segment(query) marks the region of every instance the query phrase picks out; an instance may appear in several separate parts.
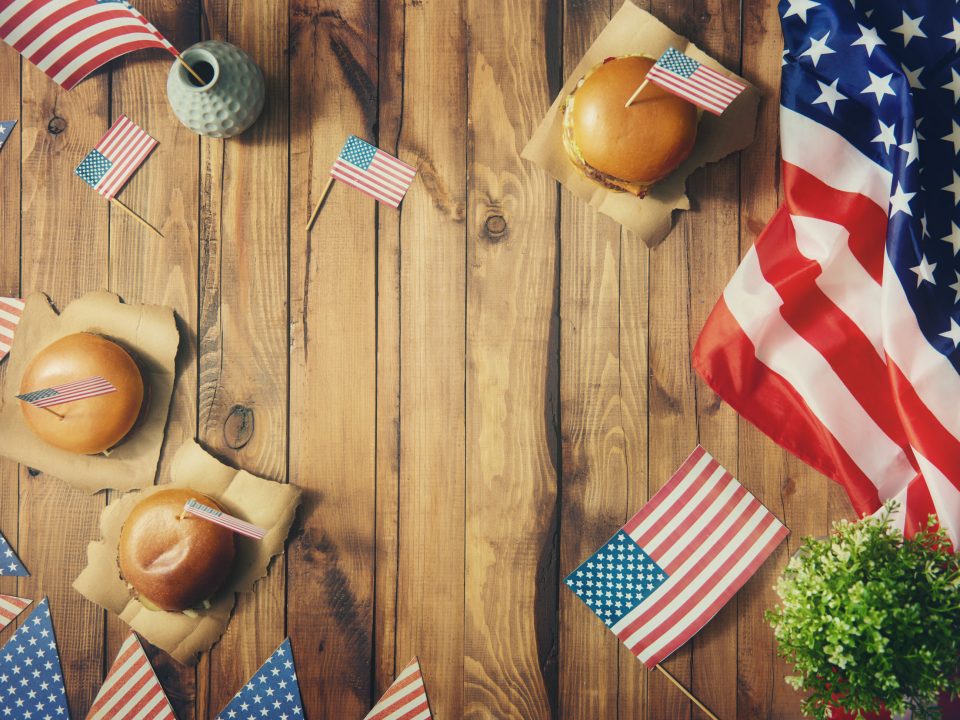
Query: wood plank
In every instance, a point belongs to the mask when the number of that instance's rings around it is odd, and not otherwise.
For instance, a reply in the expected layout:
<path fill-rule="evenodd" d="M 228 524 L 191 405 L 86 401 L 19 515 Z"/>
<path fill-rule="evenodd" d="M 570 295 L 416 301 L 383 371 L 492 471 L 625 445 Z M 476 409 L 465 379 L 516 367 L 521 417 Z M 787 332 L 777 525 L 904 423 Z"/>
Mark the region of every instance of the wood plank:
<path fill-rule="evenodd" d="M 226 462 L 265 478 L 282 481 L 287 477 L 288 315 L 287 311 L 288 121 L 287 2 L 249 3 L 238 0 L 222 0 L 203 4 L 210 38 L 229 41 L 246 51 L 262 69 L 268 87 L 265 108 L 257 123 L 235 139 L 201 139 L 200 319 L 199 362 L 200 392 L 199 439 Z M 272 564 L 268 577 L 259 582 L 254 593 L 241 595 L 226 633 L 209 655 L 209 698 L 204 711 L 211 715 L 220 710 L 285 638 L 285 562 L 282 557 Z M 303 654 L 305 648 L 297 647 L 294 654 Z"/>
<path fill-rule="evenodd" d="M 288 628 L 302 654 L 312 658 L 299 675 L 308 717 L 363 717 L 372 705 L 372 658 L 376 509 L 376 330 L 376 207 L 370 197 L 337 183 L 309 236 L 303 227 L 348 133 L 373 139 L 377 86 L 377 14 L 375 4 L 361 1 L 295 0 L 292 4 L 290 39 L 292 135 L 294 151 L 291 155 L 291 344 L 290 479 L 305 490 L 303 531 L 289 547 Z"/>
<path fill-rule="evenodd" d="M 74 168 L 108 128 L 108 76 L 102 72 L 84 81 L 67 94 L 33 65 L 23 61 L 21 80 L 22 196 L 22 244 L 21 287 L 24 292 L 45 291 L 60 309 L 83 293 L 108 286 L 108 204 L 74 175 Z M 22 466 L 20 482 L 20 542 L 18 548 L 32 575 L 20 582 L 20 593 L 37 600 L 49 595 L 71 715 L 82 717 L 94 698 L 101 677 L 104 658 L 104 614 L 100 609 L 78 597 L 70 584 L 86 563 L 86 543 L 98 536 L 98 519 L 104 504 L 104 495 L 88 496 L 45 474 L 34 475 Z M 78 538 L 81 542 L 64 543 L 64 538 Z"/>
<path fill-rule="evenodd" d="M 197 225 L 199 137 L 179 123 L 165 98 L 166 79 L 171 65 L 169 54 L 156 50 L 129 55 L 116 63 L 112 72 L 111 120 L 124 113 L 158 140 L 160 144 L 123 190 L 119 199 L 160 229 L 165 237 L 159 238 L 123 212 L 111 212 L 109 274 L 110 289 L 130 303 L 140 302 L 165 305 L 174 308 L 181 337 L 177 357 L 177 377 L 158 473 L 160 483 L 169 480 L 167 468 L 174 452 L 196 434 L 197 402 Z M 196 669 L 175 663 L 166 653 L 144 644 L 179 719 L 188 720 L 196 717 Z M 199 2 L 190 2 L 173 7 L 159 0 L 142 1 L 138 7 L 178 48 L 185 49 L 199 38 Z M 113 614 L 107 614 L 106 665 L 110 664 L 131 629 Z"/>
<path fill-rule="evenodd" d="M 557 195 L 554 183 L 540 169 L 520 159 L 519 153 L 549 105 L 544 28 L 549 26 L 546 3 L 508 0 L 468 0 L 468 197 L 467 354 L 465 718 L 521 717 L 527 720 L 550 717 L 555 709 L 553 659 L 556 640 L 558 408 L 555 328 L 557 265 Z"/>
<path fill-rule="evenodd" d="M 420 656 L 433 712 L 440 717 L 463 718 L 464 592 L 465 403 L 464 384 L 466 261 L 465 225 L 466 209 L 466 99 L 465 28 L 462 8 L 457 2 L 412 4 L 406 7 L 403 80 L 404 118 L 399 148 L 401 158 L 419 167 L 418 178 L 403 203 L 400 232 L 400 281 L 401 315 L 400 361 L 399 586 L 396 609 L 396 667 L 402 668 L 415 653 Z"/>

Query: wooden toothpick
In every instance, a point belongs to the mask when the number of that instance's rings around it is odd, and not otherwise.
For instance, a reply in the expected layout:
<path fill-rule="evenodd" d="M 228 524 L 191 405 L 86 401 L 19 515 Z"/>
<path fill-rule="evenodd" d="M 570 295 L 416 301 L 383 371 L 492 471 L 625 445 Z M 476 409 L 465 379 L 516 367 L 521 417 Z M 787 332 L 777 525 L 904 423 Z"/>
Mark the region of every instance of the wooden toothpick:
<path fill-rule="evenodd" d="M 207 84 L 207 83 L 183 58 L 181 54 L 177 54 L 176 57 L 177 59 L 198 82 L 201 88 Z"/>
<path fill-rule="evenodd" d="M 152 231 L 162 238 L 164 237 L 160 231 L 142 218 L 121 202 L 115 198 L 111 198 L 111 202 L 115 203 L 118 207 L 122 209 L 132 217 L 139 223 L 148 229 Z"/>
<path fill-rule="evenodd" d="M 309 233 L 327 197 L 334 182 L 335 178 L 331 175 L 321 194 L 321 196 L 307 224 L 306 231 Z"/>
<path fill-rule="evenodd" d="M 670 673 L 660 665 L 658 664 L 654 667 L 665 675 L 669 681 L 673 684 L 688 698 L 712 720 L 718 720 L 720 719 L 705 706 L 692 694 Z"/>
<path fill-rule="evenodd" d="M 41 409 L 45 410 L 50 413 L 56 416 L 62 420 L 64 420 L 65 416 L 55 411 L 48 407 L 41 407 Z"/>
<path fill-rule="evenodd" d="M 629 107 L 636 99 L 649 83 L 649 81 L 646 77 L 641 84 L 630 97 L 626 103 L 624 107 Z"/>

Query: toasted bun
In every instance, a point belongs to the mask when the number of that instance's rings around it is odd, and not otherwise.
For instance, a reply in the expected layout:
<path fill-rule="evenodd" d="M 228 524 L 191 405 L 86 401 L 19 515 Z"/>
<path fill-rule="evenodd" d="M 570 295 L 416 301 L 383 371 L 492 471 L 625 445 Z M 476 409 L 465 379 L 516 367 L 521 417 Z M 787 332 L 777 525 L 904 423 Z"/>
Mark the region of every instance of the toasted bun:
<path fill-rule="evenodd" d="M 650 83 L 629 107 L 625 107 L 626 101 L 640 85 L 655 62 L 652 58 L 640 56 L 625 56 L 608 60 L 592 69 L 568 98 L 565 108 L 564 146 L 574 163 L 591 178 L 611 188 L 624 190 L 642 196 L 648 188 L 674 170 L 691 153 L 696 140 L 698 113 L 696 106 Z"/>
<path fill-rule="evenodd" d="M 93 333 L 78 333 L 61 338 L 38 353 L 27 367 L 20 384 L 20 394 L 96 376 L 102 376 L 117 388 L 116 392 L 51 407 L 64 418 L 22 401 L 21 408 L 27 423 L 36 435 L 49 444 L 71 452 L 86 454 L 100 453 L 119 443 L 130 431 L 138 419 L 144 399 L 144 384 L 139 368 L 131 355 L 116 343 Z"/>
<path fill-rule="evenodd" d="M 122 576 L 134 589 L 140 598 L 163 610 L 178 612 L 198 606 L 217 592 L 233 569 L 235 555 L 234 534 L 224 527 L 191 515 L 180 517 L 187 501 L 192 498 L 205 505 L 223 510 L 211 497 L 186 489 L 169 488 L 149 495 L 136 505 L 123 525 L 119 545 L 119 564 Z"/>

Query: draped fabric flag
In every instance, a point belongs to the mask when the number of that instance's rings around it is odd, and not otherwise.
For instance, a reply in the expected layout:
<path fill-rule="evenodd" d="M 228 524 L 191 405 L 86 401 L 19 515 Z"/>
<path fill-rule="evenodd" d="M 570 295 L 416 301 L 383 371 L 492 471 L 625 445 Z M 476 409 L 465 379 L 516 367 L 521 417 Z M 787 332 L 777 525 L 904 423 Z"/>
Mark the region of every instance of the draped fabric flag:
<path fill-rule="evenodd" d="M 68 91 L 93 71 L 110 61 L 129 52 L 149 48 L 161 48 L 177 56 L 177 51 L 151 23 L 131 4 L 122 0 L 0 0 L 0 38 Z"/>
<path fill-rule="evenodd" d="M 304 716 L 300 692 L 290 641 L 288 637 L 267 660 L 245 686 L 240 690 L 226 707 L 216 716 L 216 720 L 245 720 L 249 718 L 269 718 L 273 720 L 301 720 Z"/>
<path fill-rule="evenodd" d="M 885 499 L 896 498 L 903 508 L 897 520 L 909 536 L 935 512 L 957 547 L 960 540 L 960 323 L 960 161 L 960 59 L 960 22 L 953 17 L 955 2 L 881 0 L 853 5 L 849 0 L 782 0 L 779 6 L 785 40 L 780 117 L 784 202 L 746 255 L 709 318 L 694 350 L 694 366 L 719 395 L 778 443 L 844 486 L 860 514 L 875 513 Z"/>
<path fill-rule="evenodd" d="M 20 321 L 24 307 L 24 301 L 18 298 L 0 297 L 0 360 L 4 359 L 12 347 L 15 331 Z"/>
<path fill-rule="evenodd" d="M 47 718 L 70 719 L 59 655 L 49 608 L 48 600 L 44 598 L 0 650 L 0 718 L 30 718 L 41 720 Z"/>
<path fill-rule="evenodd" d="M 28 572 L 4 536 L 0 533 L 0 576 L 29 576 Z"/>
<path fill-rule="evenodd" d="M 87 715 L 85 720 L 176 720 L 175 714 L 150 662 L 138 638 L 131 632 L 120 649 L 116 658 Z"/>
<path fill-rule="evenodd" d="M 786 527 L 699 445 L 669 480 L 640 511 L 603 546 L 564 579 L 567 585 L 648 668 L 653 668 L 693 636 L 731 599 L 789 533 Z"/>
<path fill-rule="evenodd" d="M 0 594 L 0 631 L 5 628 L 32 602 L 31 600 L 10 595 Z"/>
<path fill-rule="evenodd" d="M 746 87 L 743 83 L 722 74 L 671 47 L 666 50 L 647 74 L 647 80 L 715 115 L 720 115 Z"/>
<path fill-rule="evenodd" d="M 123 187 L 159 142 L 126 116 L 121 115 L 97 144 L 80 163 L 75 171 L 78 176 L 105 198 L 112 199 Z"/>
<path fill-rule="evenodd" d="M 429 705 L 418 659 L 414 657 L 400 673 L 372 710 L 365 716 L 364 720 L 431 720 L 432 716 Z"/>

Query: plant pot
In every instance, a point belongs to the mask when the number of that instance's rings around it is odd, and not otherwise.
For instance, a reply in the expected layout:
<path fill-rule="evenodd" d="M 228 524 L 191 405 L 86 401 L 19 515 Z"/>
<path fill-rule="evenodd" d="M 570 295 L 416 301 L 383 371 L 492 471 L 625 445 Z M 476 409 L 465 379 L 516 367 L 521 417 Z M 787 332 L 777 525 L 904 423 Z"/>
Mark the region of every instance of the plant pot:
<path fill-rule="evenodd" d="M 244 51 L 232 44 L 220 41 L 203 41 L 192 46 L 182 53 L 182 59 L 202 77 L 203 85 L 178 61 L 174 62 L 168 75 L 167 86 L 168 100 L 177 117 L 184 125 L 200 135 L 219 138 L 233 137 L 241 133 L 254 123 L 262 111 L 265 97 L 265 84 L 261 70 Z"/>

